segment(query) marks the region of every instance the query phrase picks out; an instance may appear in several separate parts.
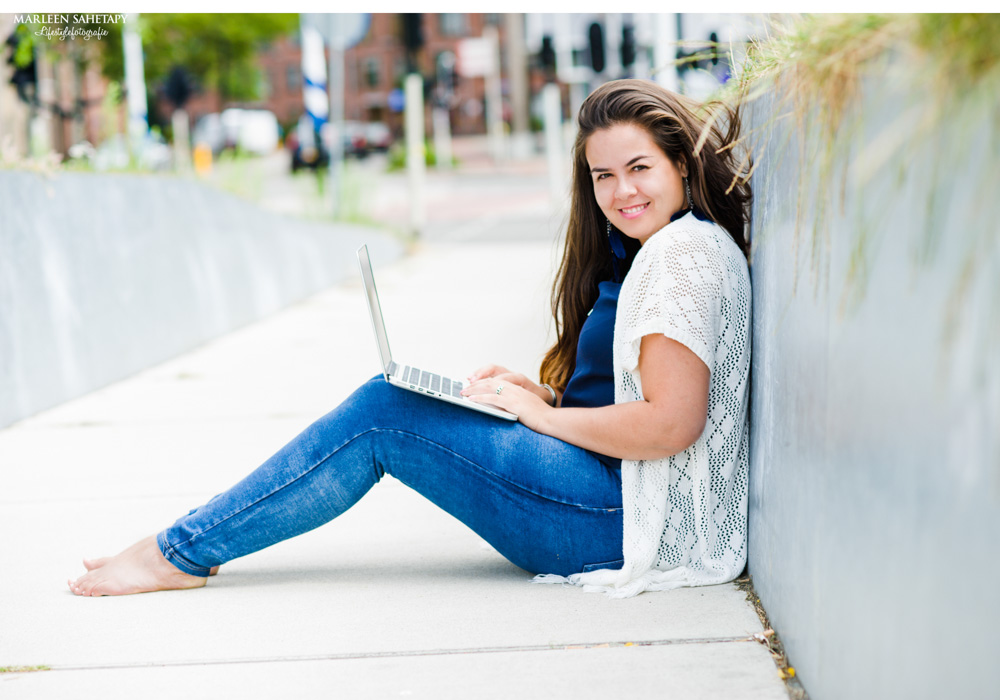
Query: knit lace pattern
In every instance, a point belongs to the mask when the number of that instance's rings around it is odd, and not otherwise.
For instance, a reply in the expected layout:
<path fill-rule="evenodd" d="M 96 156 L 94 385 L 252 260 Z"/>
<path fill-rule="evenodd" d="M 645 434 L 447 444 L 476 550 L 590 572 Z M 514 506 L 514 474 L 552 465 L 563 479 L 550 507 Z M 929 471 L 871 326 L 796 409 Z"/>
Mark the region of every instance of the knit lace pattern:
<path fill-rule="evenodd" d="M 566 583 L 621 599 L 647 591 L 724 583 L 735 579 L 743 570 L 747 557 L 748 409 L 750 354 L 751 285 L 746 260 L 736 244 L 723 228 L 710 221 L 701 221 L 690 212 L 653 235 L 641 248 L 621 288 L 614 335 L 615 403 L 644 400 L 638 366 L 641 338 L 660 333 L 688 347 L 711 370 L 706 428 L 696 442 L 683 452 L 659 460 L 622 460 L 624 568 L 599 570 L 563 577 L 542 574 L 534 579 L 540 583 Z"/>

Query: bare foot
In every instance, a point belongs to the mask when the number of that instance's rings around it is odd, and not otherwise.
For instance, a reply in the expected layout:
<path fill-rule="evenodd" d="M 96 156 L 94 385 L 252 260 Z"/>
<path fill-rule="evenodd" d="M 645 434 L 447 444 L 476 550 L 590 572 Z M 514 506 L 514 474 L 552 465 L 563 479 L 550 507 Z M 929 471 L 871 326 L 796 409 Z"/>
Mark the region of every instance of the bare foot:
<path fill-rule="evenodd" d="M 197 588 L 205 585 L 207 578 L 192 576 L 181 571 L 168 562 L 160 552 L 155 536 L 149 536 L 114 557 L 84 561 L 89 572 L 75 581 L 68 581 L 68 585 L 74 594 L 84 596 L 120 595 L 167 590 Z"/>
<path fill-rule="evenodd" d="M 83 559 L 83 563 L 87 571 L 92 571 L 105 565 L 113 558 L 111 557 L 104 557 L 96 559 Z M 209 576 L 214 576 L 218 574 L 220 566 L 215 566 L 210 569 Z"/>

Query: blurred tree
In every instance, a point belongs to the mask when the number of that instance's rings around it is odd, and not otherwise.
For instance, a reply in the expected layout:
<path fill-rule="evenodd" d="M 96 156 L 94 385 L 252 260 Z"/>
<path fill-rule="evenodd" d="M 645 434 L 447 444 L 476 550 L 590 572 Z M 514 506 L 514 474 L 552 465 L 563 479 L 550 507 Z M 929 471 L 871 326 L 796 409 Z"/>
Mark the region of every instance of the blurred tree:
<path fill-rule="evenodd" d="M 223 99 L 250 100 L 257 98 L 261 82 L 254 61 L 256 53 L 270 41 L 298 30 L 299 14 L 146 13 L 139 16 L 139 30 L 143 44 L 145 76 L 148 87 L 155 89 L 165 82 L 175 66 L 181 66 L 201 87 L 215 88 Z M 18 67 L 26 67 L 31 61 L 35 48 L 51 53 L 75 44 L 86 45 L 85 60 L 99 62 L 104 75 L 112 81 L 123 81 L 122 23 L 91 23 L 85 29 L 108 32 L 97 40 L 52 41 L 34 34 L 40 27 L 28 24 L 18 26 L 11 61 Z M 54 23 L 47 25 L 50 29 L 71 28 L 72 20 L 68 24 Z"/>
<path fill-rule="evenodd" d="M 180 67 L 191 77 L 190 88 L 214 88 L 223 100 L 253 100 L 258 98 L 262 82 L 254 58 L 261 49 L 278 37 L 298 31 L 299 14 L 148 13 L 139 15 L 138 30 L 142 38 L 144 58 L 144 70 L 152 117 L 155 112 L 155 94 L 165 89 L 171 72 Z M 111 82 L 124 83 L 124 64 L 122 42 L 122 23 L 89 23 L 84 28 L 100 34 L 97 40 L 56 40 L 37 34 L 42 25 L 20 24 L 8 40 L 8 60 L 16 69 L 15 77 L 28 74 L 32 69 L 35 51 L 44 52 L 52 61 L 59 55 L 71 54 L 82 64 L 98 62 L 102 72 Z M 67 23 L 48 23 L 48 30 L 74 29 L 74 15 L 64 15 L 71 20 Z M 53 110 L 65 118 L 75 116 L 77 112 L 63 114 L 57 105 L 39 105 Z M 134 13 L 129 21 L 136 22 Z"/>
<path fill-rule="evenodd" d="M 147 85 L 154 88 L 164 83 L 175 67 L 183 67 L 199 86 L 215 89 L 223 100 L 252 100 L 258 98 L 261 81 L 254 59 L 259 50 L 275 39 L 298 30 L 298 14 L 146 13 L 139 16 L 139 30 L 143 44 L 145 74 Z M 108 25 L 109 34 L 101 43 L 102 72 L 111 80 L 121 80 L 124 72 L 121 45 L 121 26 Z"/>

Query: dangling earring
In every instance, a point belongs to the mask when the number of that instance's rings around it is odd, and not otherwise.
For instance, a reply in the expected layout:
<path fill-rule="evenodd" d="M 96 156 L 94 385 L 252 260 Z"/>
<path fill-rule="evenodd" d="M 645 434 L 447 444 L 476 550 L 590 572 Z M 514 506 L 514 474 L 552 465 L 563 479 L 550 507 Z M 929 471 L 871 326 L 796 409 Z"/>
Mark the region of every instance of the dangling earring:
<path fill-rule="evenodd" d="M 623 260 L 626 256 L 626 252 L 620 235 L 616 230 L 612 236 L 612 227 L 609 219 L 606 219 L 606 233 L 609 246 L 612 252 L 612 259 L 615 281 L 620 281 L 621 278 L 619 264 L 619 260 Z"/>
<path fill-rule="evenodd" d="M 693 199 L 690 186 L 689 179 L 685 176 L 684 181 L 688 203 L 688 208 L 693 208 Z"/>
<path fill-rule="evenodd" d="M 610 247 L 614 256 L 619 259 L 624 259 L 626 254 L 622 240 L 618 232 L 614 230 L 614 235 L 612 235 L 612 226 L 609 219 L 606 219 L 606 232 L 609 244 Z"/>

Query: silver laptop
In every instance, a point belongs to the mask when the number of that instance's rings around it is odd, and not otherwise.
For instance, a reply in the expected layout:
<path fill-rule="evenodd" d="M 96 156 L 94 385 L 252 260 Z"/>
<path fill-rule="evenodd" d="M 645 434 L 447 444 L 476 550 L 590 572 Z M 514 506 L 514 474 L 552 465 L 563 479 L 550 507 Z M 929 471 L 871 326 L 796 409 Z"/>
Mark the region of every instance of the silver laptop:
<path fill-rule="evenodd" d="M 392 358 L 376 288 L 370 259 L 367 246 L 363 245 L 357 251 L 369 309 L 381 363 L 386 381 L 396 386 L 443 400 L 471 409 L 509 420 L 517 420 L 517 415 L 498 408 L 475 402 L 460 394 L 466 383 L 395 362 Z"/>

